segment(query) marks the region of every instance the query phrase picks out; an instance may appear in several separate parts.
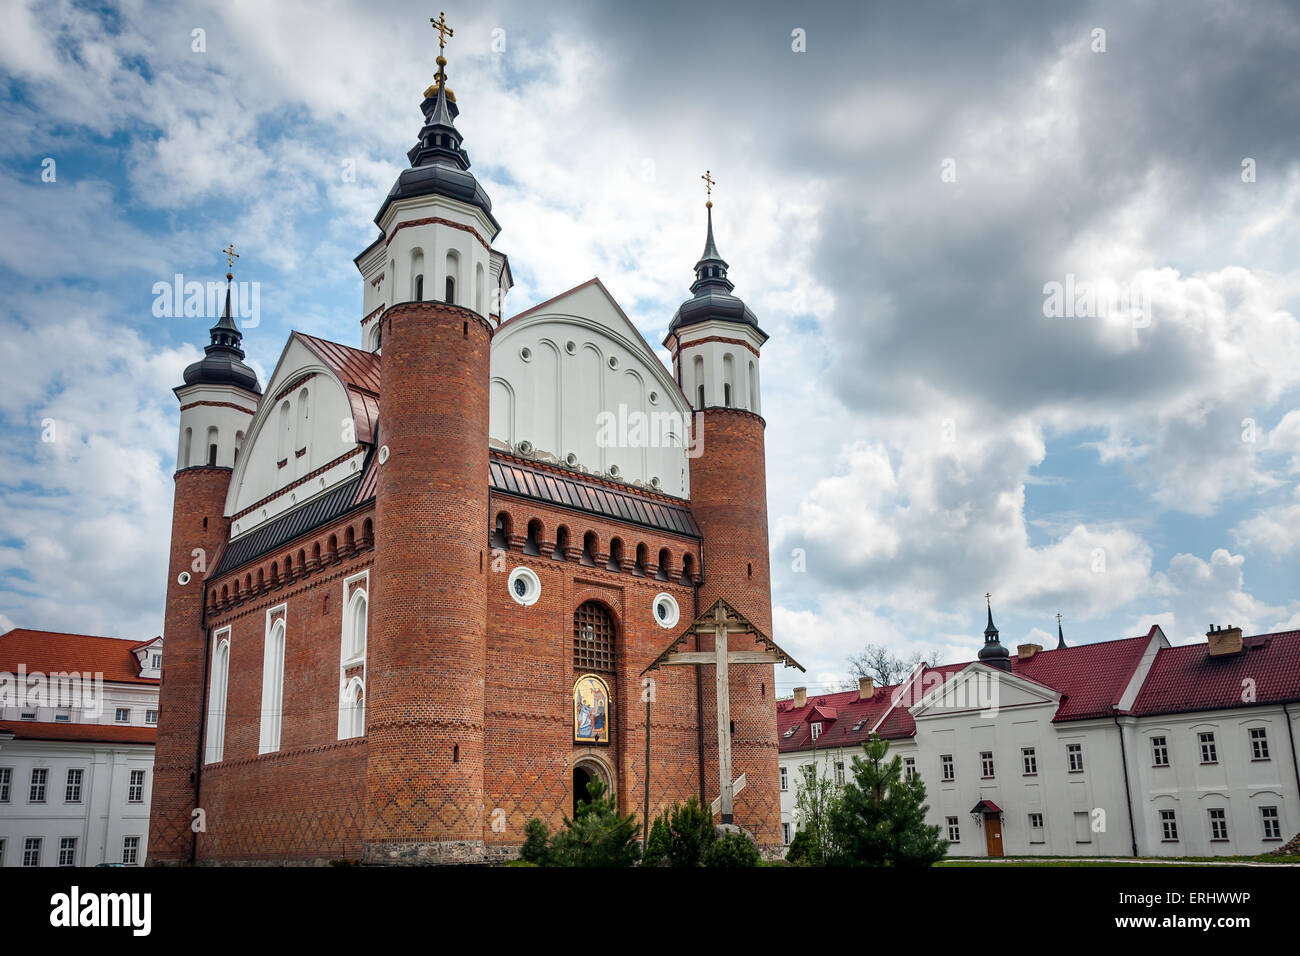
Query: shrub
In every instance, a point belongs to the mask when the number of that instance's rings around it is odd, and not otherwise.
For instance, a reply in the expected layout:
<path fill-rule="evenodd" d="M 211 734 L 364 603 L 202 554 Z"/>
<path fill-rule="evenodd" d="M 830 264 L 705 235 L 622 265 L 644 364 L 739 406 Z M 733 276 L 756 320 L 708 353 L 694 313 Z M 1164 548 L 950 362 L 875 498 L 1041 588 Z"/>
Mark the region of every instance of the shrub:
<path fill-rule="evenodd" d="M 632 866 L 640 856 L 635 815 L 620 815 L 613 801 L 607 794 L 603 781 L 598 778 L 588 784 L 588 800 L 580 802 L 574 820 L 564 819 L 564 829 L 556 833 L 550 842 L 544 865 L 579 867 L 609 867 Z"/>
<path fill-rule="evenodd" d="M 760 865 L 761 859 L 758 849 L 752 840 L 744 834 L 736 831 L 727 831 L 713 841 L 704 854 L 704 865 L 708 867 L 755 867 Z"/>
<path fill-rule="evenodd" d="M 520 859 L 536 865 L 545 865 L 549 851 L 548 843 L 549 839 L 549 829 L 543 820 L 534 817 L 525 826 L 525 840 L 520 852 Z"/>
<path fill-rule="evenodd" d="M 641 863 L 642 867 L 657 867 L 663 865 L 670 859 L 672 842 L 666 814 L 661 814 L 652 824 L 646 846 Z"/>

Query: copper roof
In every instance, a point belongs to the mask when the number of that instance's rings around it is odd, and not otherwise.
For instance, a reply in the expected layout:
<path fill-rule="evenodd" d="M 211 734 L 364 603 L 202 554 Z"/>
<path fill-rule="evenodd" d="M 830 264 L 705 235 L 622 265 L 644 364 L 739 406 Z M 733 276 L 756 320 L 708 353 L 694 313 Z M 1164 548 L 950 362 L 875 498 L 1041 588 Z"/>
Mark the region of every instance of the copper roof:
<path fill-rule="evenodd" d="M 588 477 L 548 469 L 494 452 L 489 463 L 491 490 L 501 492 L 688 537 L 700 538 L 700 532 L 686 503 L 633 489 L 617 488 Z"/>
<path fill-rule="evenodd" d="M 351 405 L 357 441 L 366 444 L 374 443 L 379 406 L 380 376 L 380 358 L 378 354 L 295 331 L 291 333 L 298 338 L 335 372 L 344 384 Z"/>

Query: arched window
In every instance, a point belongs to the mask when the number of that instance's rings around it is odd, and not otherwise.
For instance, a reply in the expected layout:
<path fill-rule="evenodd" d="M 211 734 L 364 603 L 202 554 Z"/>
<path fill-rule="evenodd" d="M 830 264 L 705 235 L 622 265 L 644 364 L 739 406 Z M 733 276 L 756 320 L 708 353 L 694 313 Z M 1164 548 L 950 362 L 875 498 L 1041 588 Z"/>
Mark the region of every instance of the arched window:
<path fill-rule="evenodd" d="M 697 410 L 702 410 L 705 406 L 704 362 L 702 356 L 696 355 L 693 362 L 694 380 L 697 390 Z"/>
<path fill-rule="evenodd" d="M 616 630 L 613 618 L 605 605 L 595 601 L 587 601 L 578 607 L 574 614 L 573 645 L 574 670 L 614 673 L 616 661 Z"/>
<path fill-rule="evenodd" d="M 561 525 L 557 528 L 556 535 L 556 546 L 552 556 L 554 560 L 567 561 L 567 552 L 570 545 L 570 533 L 567 526 Z"/>
<path fill-rule="evenodd" d="M 610 541 L 610 552 L 606 567 L 607 570 L 620 571 L 623 557 L 623 543 L 620 538 L 616 537 Z"/>
<path fill-rule="evenodd" d="M 491 548 L 497 549 L 508 550 L 510 545 L 509 541 L 512 529 L 510 516 L 504 512 L 497 514 L 490 543 Z"/>
<path fill-rule="evenodd" d="M 364 658 L 366 652 L 368 620 L 368 597 L 365 591 L 359 588 L 354 592 L 348 608 L 347 644 L 345 660 L 352 661 Z"/>
<path fill-rule="evenodd" d="M 756 368 L 754 361 L 749 361 L 748 366 L 749 411 L 757 412 L 758 408 L 757 393 Z"/>
<path fill-rule="evenodd" d="M 238 457 L 242 448 L 245 436 L 243 431 L 237 431 L 235 438 L 234 463 L 238 463 Z"/>
<path fill-rule="evenodd" d="M 648 560 L 648 547 L 643 543 L 638 543 L 636 550 L 636 554 L 633 574 L 640 576 L 645 576 L 646 572 L 646 564 Z"/>
<path fill-rule="evenodd" d="M 360 677 L 354 677 L 347 681 L 340 703 L 339 728 L 339 740 L 363 736 L 365 732 L 365 698 L 364 685 Z"/>
<path fill-rule="evenodd" d="M 218 436 L 218 430 L 214 425 L 207 430 L 207 464 L 213 466 L 217 466 Z"/>
<path fill-rule="evenodd" d="M 209 698 L 205 763 L 220 762 L 223 758 L 227 692 L 230 653 L 229 628 L 221 632 L 228 636 L 219 640 L 214 651 L 212 671 L 209 688 Z"/>
<path fill-rule="evenodd" d="M 580 560 L 580 564 L 590 567 L 595 567 L 595 557 L 598 552 L 598 540 L 595 532 L 588 532 L 584 535 L 583 550 Z"/>
<path fill-rule="evenodd" d="M 458 304 L 457 297 L 460 275 L 460 256 L 456 250 L 448 250 L 446 255 L 445 286 L 445 292 L 444 301 L 448 304 Z"/>
<path fill-rule="evenodd" d="M 424 279 L 424 259 L 422 249 L 417 248 L 411 251 L 411 271 L 410 298 L 414 301 L 423 301 Z"/>
<path fill-rule="evenodd" d="M 291 437 L 292 419 L 290 403 L 286 400 L 281 405 L 279 415 L 278 460 L 285 460 L 288 456 L 289 446 Z"/>
<path fill-rule="evenodd" d="M 282 617 L 271 624 L 264 647 L 264 659 L 259 754 L 279 751 L 282 721 L 285 644 L 285 623 Z"/>
<path fill-rule="evenodd" d="M 724 398 L 724 407 L 732 407 L 735 386 L 735 380 L 734 361 L 732 355 L 729 353 L 723 356 Z"/>
<path fill-rule="evenodd" d="M 305 453 L 310 443 L 311 429 L 310 420 L 309 391 L 305 388 L 300 391 L 298 398 L 298 425 L 294 447 L 295 454 L 301 450 Z"/>
<path fill-rule="evenodd" d="M 177 469 L 178 471 L 189 466 L 190 462 L 193 428 L 186 428 L 182 434 L 182 439 L 177 462 Z"/>
<path fill-rule="evenodd" d="M 691 585 L 693 576 L 693 557 L 689 554 L 683 554 L 682 574 L 679 583 L 683 585 Z"/>
<path fill-rule="evenodd" d="M 542 522 L 538 519 L 533 519 L 529 521 L 527 528 L 527 536 L 523 550 L 523 554 L 536 556 L 540 555 L 540 538 L 543 532 Z"/>
<path fill-rule="evenodd" d="M 475 270 L 476 274 L 475 279 L 475 311 L 482 315 L 486 315 L 485 308 L 485 297 L 486 293 L 485 274 L 482 263 L 478 263 Z"/>
<path fill-rule="evenodd" d="M 670 581 L 671 555 L 669 549 L 665 548 L 660 550 L 658 558 L 658 568 L 655 576 L 658 581 Z"/>

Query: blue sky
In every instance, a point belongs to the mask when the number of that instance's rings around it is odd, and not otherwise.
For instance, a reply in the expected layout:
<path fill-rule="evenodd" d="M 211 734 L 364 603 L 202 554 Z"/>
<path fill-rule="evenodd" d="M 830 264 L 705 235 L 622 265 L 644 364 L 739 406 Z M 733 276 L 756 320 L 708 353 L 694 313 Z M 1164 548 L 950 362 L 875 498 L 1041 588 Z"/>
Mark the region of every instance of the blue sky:
<path fill-rule="evenodd" d="M 1300 627 L 1300 356 L 1296 208 L 1300 200 L 1300 84 L 1292 65 L 1300 21 L 1286 5 L 1180 4 L 952 4 L 939 15 L 894 4 L 726 7 L 670 3 L 645 12 L 618 5 L 487 3 L 450 11 L 449 72 L 474 170 L 491 196 L 517 283 L 507 305 L 512 313 L 598 275 L 656 349 L 703 245 L 702 171 L 714 171 L 717 238 L 738 289 L 771 337 L 762 357 L 776 637 L 810 672 L 778 674 L 779 686 L 832 687 L 847 674 L 845 658 L 868 642 L 960 660 L 978 649 L 988 590 L 1006 643 L 1043 639 L 1061 612 L 1070 641 L 1110 640 L 1161 625 L 1176 643 L 1198 638 L 1212 622 L 1259 631 Z M 219 282 L 226 243 L 237 244 L 237 280 L 260 283 L 261 320 L 244 342 L 264 382 L 292 328 L 359 344 L 360 280 L 350 260 L 377 235 L 371 220 L 413 142 L 437 44 L 424 6 L 284 3 L 17 4 L 0 44 L 0 345 L 9 375 L 0 396 L 0 624 L 146 637 L 161 629 L 180 371 L 198 356 L 212 318 L 154 318 L 152 286 L 173 277 Z M 1043 288 L 1068 276 L 1106 290 L 1142 290 L 1149 323 L 1122 316 L 1046 317 Z"/>

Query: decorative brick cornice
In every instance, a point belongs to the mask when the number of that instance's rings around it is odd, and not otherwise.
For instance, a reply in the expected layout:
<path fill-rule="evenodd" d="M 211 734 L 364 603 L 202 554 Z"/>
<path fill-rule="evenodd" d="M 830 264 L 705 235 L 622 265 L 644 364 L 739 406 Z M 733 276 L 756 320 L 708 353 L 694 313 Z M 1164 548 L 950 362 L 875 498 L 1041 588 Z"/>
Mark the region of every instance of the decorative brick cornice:
<path fill-rule="evenodd" d="M 316 746 L 277 751 L 239 759 L 223 760 L 217 763 L 205 765 L 204 774 L 217 774 L 225 768 L 234 768 L 256 764 L 264 764 L 299 757 L 307 754 L 358 747 L 366 745 L 366 738 L 364 736 L 350 738 Z"/>
<path fill-rule="evenodd" d="M 734 407 L 716 406 L 709 406 L 702 410 L 706 413 L 722 413 L 744 417 L 748 417 L 755 420 L 765 429 L 766 422 L 762 416 L 749 410 Z"/>
<path fill-rule="evenodd" d="M 209 627 L 216 628 L 224 627 L 250 615 L 260 615 L 267 609 L 343 578 L 373 567 L 373 544 L 368 548 L 342 560 L 338 565 L 310 568 L 290 584 L 282 584 L 271 589 L 274 593 L 261 593 L 254 599 L 244 599 L 224 610 L 218 607 L 214 615 L 211 611 L 212 605 L 205 602 L 209 615 L 206 623 Z M 218 580 L 208 580 L 207 591 L 219 595 L 219 587 L 240 579 L 241 575 L 237 571 L 229 573 Z M 313 529 L 313 536 L 333 526 L 325 529 Z M 290 546 L 285 549 L 286 555 L 294 549 Z"/>
<path fill-rule="evenodd" d="M 750 351 L 757 357 L 761 357 L 759 350 L 749 342 L 739 339 L 721 336 L 709 336 L 684 342 L 676 332 L 673 337 L 675 347 L 674 352 L 683 351 L 688 348 L 709 343 L 718 342 L 740 346 Z"/>
<path fill-rule="evenodd" d="M 312 371 L 301 376 L 288 384 L 277 393 L 272 402 L 277 402 L 295 390 L 300 386 L 318 375 L 318 372 Z"/>
<path fill-rule="evenodd" d="M 381 305 L 373 310 L 360 321 L 363 327 L 367 325 L 371 320 L 384 311 L 385 306 L 381 304 Z"/>
<path fill-rule="evenodd" d="M 179 410 L 183 412 L 189 409 L 200 406 L 215 407 L 224 407 L 238 410 L 252 416 L 255 412 L 245 406 L 234 403 L 226 402 L 208 401 L 204 400 L 189 403 L 182 405 Z"/>
<path fill-rule="evenodd" d="M 434 300 L 398 302 L 386 310 L 381 321 L 390 321 L 394 314 L 412 310 L 412 307 L 425 308 L 434 307 L 462 313 L 466 318 L 472 318 L 485 328 L 490 336 L 494 335 L 495 330 L 491 323 L 481 315 L 468 307 Z"/>
<path fill-rule="evenodd" d="M 289 491 L 320 475 L 339 464 L 366 451 L 368 446 L 358 445 L 355 449 L 342 455 L 328 463 L 286 485 L 272 494 L 263 498 L 230 517 L 232 521 L 236 520 L 252 512 L 258 508 L 274 500 Z"/>
<path fill-rule="evenodd" d="M 397 224 L 387 238 L 385 245 L 386 250 L 398 232 L 404 228 L 430 224 L 438 224 L 464 231 L 474 236 L 487 251 L 491 252 L 491 246 L 479 233 L 475 228 L 440 217 L 430 217 L 421 219 L 405 221 Z"/>
<path fill-rule="evenodd" d="M 179 470 L 174 474 L 174 478 L 184 475 L 189 475 L 202 472 L 227 473 L 228 474 L 233 471 L 232 467 L 208 465 L 203 465 L 191 466 Z"/>

